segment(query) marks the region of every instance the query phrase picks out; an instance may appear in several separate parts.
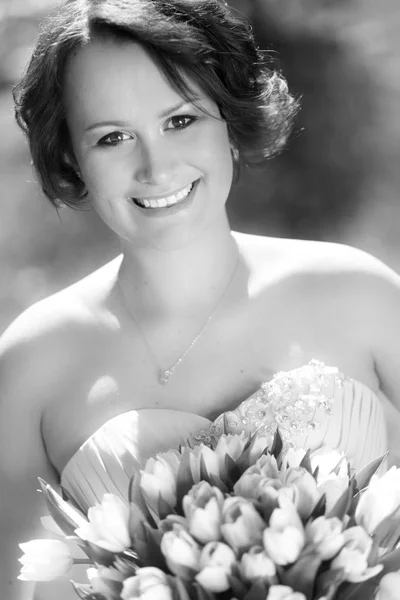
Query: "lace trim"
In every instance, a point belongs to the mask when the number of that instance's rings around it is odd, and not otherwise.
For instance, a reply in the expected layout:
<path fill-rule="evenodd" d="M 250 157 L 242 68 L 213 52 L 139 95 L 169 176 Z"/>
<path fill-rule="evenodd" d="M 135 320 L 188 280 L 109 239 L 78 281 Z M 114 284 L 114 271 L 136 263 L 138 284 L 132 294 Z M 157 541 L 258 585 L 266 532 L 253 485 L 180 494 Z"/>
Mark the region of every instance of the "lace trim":
<path fill-rule="evenodd" d="M 268 436 L 274 435 L 278 427 L 284 443 L 284 449 L 296 447 L 294 437 L 319 429 L 322 422 L 316 419 L 317 410 L 322 408 L 328 417 L 333 413 L 334 396 L 337 388 L 341 388 L 346 378 L 334 367 L 327 367 L 321 362 L 312 359 L 309 364 L 302 367 L 288 372 L 278 372 L 270 382 L 264 382 L 256 393 L 242 403 L 236 410 L 223 413 L 207 428 L 199 431 L 192 436 L 197 443 L 203 443 L 214 448 L 222 434 L 237 434 L 243 431 Z"/>

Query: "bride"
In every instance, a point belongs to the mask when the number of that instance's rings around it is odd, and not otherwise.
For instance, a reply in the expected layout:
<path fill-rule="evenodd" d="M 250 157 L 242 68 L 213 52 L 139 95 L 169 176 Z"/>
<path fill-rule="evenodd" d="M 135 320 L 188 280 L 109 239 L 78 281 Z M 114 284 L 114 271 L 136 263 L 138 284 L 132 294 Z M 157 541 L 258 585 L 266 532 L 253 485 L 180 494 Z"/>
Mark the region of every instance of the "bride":
<path fill-rule="evenodd" d="M 254 164 L 282 148 L 297 108 L 282 79 L 267 69 L 251 38 L 248 27 L 232 15 L 221 0 L 134 0 L 130 2 L 71 0 L 43 28 L 27 72 L 15 91 L 17 120 L 29 138 L 34 163 L 45 194 L 56 205 L 91 206 L 121 241 L 121 255 L 84 279 L 29 308 L 8 329 L 1 339 L 0 384 L 0 579 L 6 600 L 32 599 L 30 583 L 17 581 L 20 541 L 43 536 L 39 519 L 45 507 L 37 488 L 37 476 L 89 504 L 106 490 L 124 489 L 129 468 L 138 468 L 146 457 L 208 429 L 213 421 L 226 412 L 233 429 L 241 426 L 249 408 L 260 400 L 259 387 L 278 371 L 296 369 L 315 358 L 345 374 L 333 377 L 333 411 L 321 411 L 301 441 L 315 447 L 328 442 L 346 452 L 356 469 L 389 447 L 394 458 L 399 451 L 400 365 L 400 281 L 397 275 L 373 257 L 350 247 L 316 242 L 258 237 L 231 232 L 224 206 L 239 166 Z M 63 583 L 55 588 L 43 586 L 43 596 L 62 598 Z M 275 424 L 276 414 L 269 412 L 264 422 Z M 67 583 L 65 598 L 74 596 Z"/>

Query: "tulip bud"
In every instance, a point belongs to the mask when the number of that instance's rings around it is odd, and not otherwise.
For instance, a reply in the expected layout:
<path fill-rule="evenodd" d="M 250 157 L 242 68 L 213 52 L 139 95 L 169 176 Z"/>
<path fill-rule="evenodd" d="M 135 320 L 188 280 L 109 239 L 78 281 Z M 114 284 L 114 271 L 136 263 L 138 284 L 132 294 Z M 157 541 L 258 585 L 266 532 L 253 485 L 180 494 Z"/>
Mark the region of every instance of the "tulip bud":
<path fill-rule="evenodd" d="M 379 588 L 376 597 L 375 595 L 375 600 L 398 600 L 399 596 L 400 584 L 400 570 L 395 572 L 390 572 L 383 576 L 380 582 Z"/>
<path fill-rule="evenodd" d="M 342 532 L 343 526 L 342 522 L 336 517 L 328 519 L 322 516 L 307 524 L 305 529 L 307 539 L 312 543 L 319 556 L 324 560 L 328 560 L 332 558 L 338 553 L 345 543 L 345 540 Z"/>
<path fill-rule="evenodd" d="M 246 469 L 234 486 L 233 490 L 235 495 L 251 499 L 256 499 L 256 490 L 261 482 L 272 481 L 276 482 L 277 486 L 281 480 L 281 474 L 278 469 L 275 457 L 268 455 L 262 455 L 252 466 Z"/>
<path fill-rule="evenodd" d="M 272 513 L 279 505 L 279 498 L 282 492 L 287 493 L 283 487 L 282 482 L 276 479 L 269 479 L 265 478 L 260 481 L 254 491 L 254 498 L 259 501 L 262 507 L 263 517 L 266 522 L 268 522 Z"/>
<path fill-rule="evenodd" d="M 267 555 L 262 547 L 255 546 L 249 550 L 249 552 L 243 554 L 240 562 L 239 569 L 244 579 L 251 583 L 260 580 L 270 583 L 274 581 L 276 573 L 276 568 L 274 563 Z"/>
<path fill-rule="evenodd" d="M 318 491 L 321 496 L 325 493 L 326 501 L 326 513 L 330 512 L 333 508 L 338 500 L 349 487 L 349 479 L 348 475 L 342 476 L 332 474 L 322 482 L 323 483 L 318 484 Z"/>
<path fill-rule="evenodd" d="M 280 508 L 275 509 L 270 517 L 269 527 L 264 530 L 263 537 L 263 541 L 264 547 L 269 557 L 278 565 L 284 565 L 293 563 L 298 557 L 305 543 L 305 535 L 302 523 L 294 505 L 284 497 L 279 497 Z"/>
<path fill-rule="evenodd" d="M 294 487 L 295 491 L 296 491 L 294 501 L 301 519 L 307 519 L 310 515 L 314 507 L 320 498 L 320 494 L 318 493 L 316 481 L 310 473 L 301 467 L 289 469 L 284 473 L 283 481 L 285 486 Z"/>
<path fill-rule="evenodd" d="M 274 585 L 269 588 L 268 595 L 266 600 L 306 600 L 306 596 L 303 593 L 294 591 L 291 587 L 287 586 L 279 585 Z"/>
<path fill-rule="evenodd" d="M 140 483 L 140 487 L 143 497 L 150 512 L 155 519 L 158 520 L 158 507 L 160 495 L 167 504 L 173 508 L 176 506 L 176 480 L 180 462 L 180 454 L 176 451 L 172 450 L 168 452 L 158 454 L 155 458 L 151 458 L 147 460 L 145 467 L 141 472 Z"/>
<path fill-rule="evenodd" d="M 344 580 L 354 583 L 360 582 L 368 579 L 376 575 L 383 569 L 383 565 L 379 565 L 369 568 L 368 565 L 368 557 L 372 547 L 372 540 L 362 527 L 356 526 L 343 531 L 344 545 L 338 555 L 331 561 L 331 569 L 343 569 L 343 576 Z"/>
<path fill-rule="evenodd" d="M 69 572 L 73 565 L 73 558 L 70 549 L 67 544 L 59 540 L 41 539 L 36 539 L 19 545 L 24 554 L 19 560 L 23 566 L 18 579 L 25 581 L 51 581 L 61 577 Z"/>
<path fill-rule="evenodd" d="M 172 531 L 175 525 L 178 525 L 182 527 L 188 532 L 188 522 L 186 518 L 182 516 L 175 514 L 170 514 L 158 524 L 158 529 L 163 533 L 170 531 Z"/>
<path fill-rule="evenodd" d="M 251 473 L 249 468 L 248 470 L 244 472 L 235 484 L 233 488 L 234 495 L 249 499 L 257 499 L 257 494 L 258 486 L 262 483 L 264 483 L 269 480 L 258 473 L 252 472 Z"/>
<path fill-rule="evenodd" d="M 208 475 L 212 475 L 220 479 L 220 474 L 219 459 L 216 453 L 207 446 L 203 444 L 194 447 L 190 452 L 190 468 L 193 480 L 196 484 L 202 480 L 201 473 L 201 463 L 203 462 Z"/>
<path fill-rule="evenodd" d="M 256 432 L 252 437 L 249 445 L 244 452 L 241 457 L 241 461 L 244 461 L 244 464 L 250 466 L 255 464 L 258 459 L 262 456 L 266 449 L 271 447 L 273 442 L 273 435 L 264 436 Z"/>
<path fill-rule="evenodd" d="M 215 448 L 214 452 L 218 460 L 220 477 L 224 481 L 226 474 L 225 459 L 227 455 L 234 461 L 236 462 L 238 458 L 242 455 L 243 450 L 248 440 L 248 435 L 242 431 L 241 433 L 233 435 L 231 434 L 225 434 L 221 435 Z"/>
<path fill-rule="evenodd" d="M 357 507 L 355 515 L 356 522 L 366 529 L 368 533 L 372 534 L 378 525 L 387 517 L 400 507 L 400 469 L 393 467 L 381 477 L 374 479 L 370 482 L 369 486 L 362 494 Z"/>
<path fill-rule="evenodd" d="M 200 571 L 195 577 L 196 581 L 203 587 L 211 592 L 218 593 L 228 590 L 230 586 L 229 577 L 232 571 L 232 568 L 236 561 L 235 554 L 231 548 L 222 542 L 209 542 L 202 550 L 200 558 Z"/>
<path fill-rule="evenodd" d="M 191 580 L 194 574 L 198 572 L 200 568 L 200 558 L 201 548 L 186 530 L 180 525 L 176 524 L 171 531 L 167 531 L 163 536 L 161 542 L 161 550 L 166 560 L 168 566 L 171 571 L 183 579 Z"/>
<path fill-rule="evenodd" d="M 263 541 L 265 550 L 270 558 L 278 565 L 286 565 L 295 562 L 299 556 L 301 551 L 304 546 L 304 535 L 295 527 L 290 526 L 280 531 L 279 531 L 268 528 L 264 531 Z"/>
<path fill-rule="evenodd" d="M 112 494 L 104 494 L 103 499 L 101 503 L 89 508 L 88 513 L 88 522 L 76 530 L 76 534 L 82 539 L 92 543 L 111 552 L 121 552 L 130 547 L 131 541 L 128 527 L 129 517 L 129 506 L 119 498 Z"/>
<path fill-rule="evenodd" d="M 265 527 L 265 523 L 253 505 L 249 500 L 238 497 L 229 497 L 225 499 L 222 512 L 222 521 L 221 530 L 223 539 L 232 547 L 234 551 L 240 552 L 245 551 L 255 545 L 259 545 L 262 540 L 262 532 Z"/>
<path fill-rule="evenodd" d="M 123 583 L 123 588 L 120 596 L 122 600 L 134 600 L 138 599 L 145 600 L 174 600 L 174 595 L 169 583 L 167 575 L 162 571 L 155 567 L 145 567 L 138 570 L 136 575 L 127 579 Z"/>
<path fill-rule="evenodd" d="M 280 479 L 281 475 L 280 471 L 278 468 L 277 462 L 275 457 L 269 454 L 263 455 L 258 459 L 254 465 L 255 469 L 258 469 L 259 473 L 265 477 L 273 479 Z M 249 467 L 251 469 L 254 467 Z"/>
<path fill-rule="evenodd" d="M 195 539 L 203 544 L 212 541 L 221 539 L 221 531 L 220 527 L 221 521 L 221 511 L 224 500 L 223 493 L 217 488 L 204 481 L 202 481 L 193 486 L 189 492 L 183 499 L 183 511 L 188 520 L 189 526 L 189 532 Z"/>
<path fill-rule="evenodd" d="M 87 569 L 87 576 L 92 588 L 93 593 L 102 595 L 104 598 L 108 599 L 113 590 L 120 583 L 122 590 L 122 584 L 124 577 L 122 573 L 113 567 L 107 567 L 98 565 L 98 568 L 91 568 Z"/>

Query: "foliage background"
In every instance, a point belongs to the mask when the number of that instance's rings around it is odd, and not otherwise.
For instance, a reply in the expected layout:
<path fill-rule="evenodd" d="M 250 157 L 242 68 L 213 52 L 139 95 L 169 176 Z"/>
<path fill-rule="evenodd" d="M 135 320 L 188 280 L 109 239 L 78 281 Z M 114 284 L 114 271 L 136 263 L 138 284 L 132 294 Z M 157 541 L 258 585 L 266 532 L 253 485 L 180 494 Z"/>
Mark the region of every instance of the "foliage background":
<path fill-rule="evenodd" d="M 235 229 L 266 235 L 327 240 L 349 243 L 372 253 L 400 272 L 400 53 L 400 3 L 395 0 L 279 0 L 230 0 L 234 7 L 250 16 L 261 47 L 269 50 L 288 80 L 291 91 L 301 98 L 302 109 L 298 116 L 295 131 L 284 154 L 266 163 L 263 171 L 245 171 L 239 185 L 232 190 L 228 207 L 231 223 Z M 28 60 L 40 20 L 57 2 L 53 0 L 0 0 L 0 333 L 23 308 L 80 278 L 118 253 L 118 243 L 93 211 L 76 212 L 66 209 L 57 213 L 45 199 L 35 181 L 26 144 L 14 121 L 11 88 Z"/>

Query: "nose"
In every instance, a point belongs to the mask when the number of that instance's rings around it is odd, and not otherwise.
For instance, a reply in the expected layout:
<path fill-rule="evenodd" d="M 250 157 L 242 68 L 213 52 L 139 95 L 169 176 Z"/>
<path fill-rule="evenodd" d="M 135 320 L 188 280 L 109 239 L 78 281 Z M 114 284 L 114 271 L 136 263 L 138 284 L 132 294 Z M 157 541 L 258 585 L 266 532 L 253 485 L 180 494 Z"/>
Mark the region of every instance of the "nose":
<path fill-rule="evenodd" d="M 135 155 L 135 177 L 136 181 L 142 184 L 153 185 L 159 185 L 171 178 L 173 159 L 171 152 L 171 148 L 167 149 L 165 144 L 159 137 L 156 141 L 147 141 L 141 140 L 137 148 Z"/>

